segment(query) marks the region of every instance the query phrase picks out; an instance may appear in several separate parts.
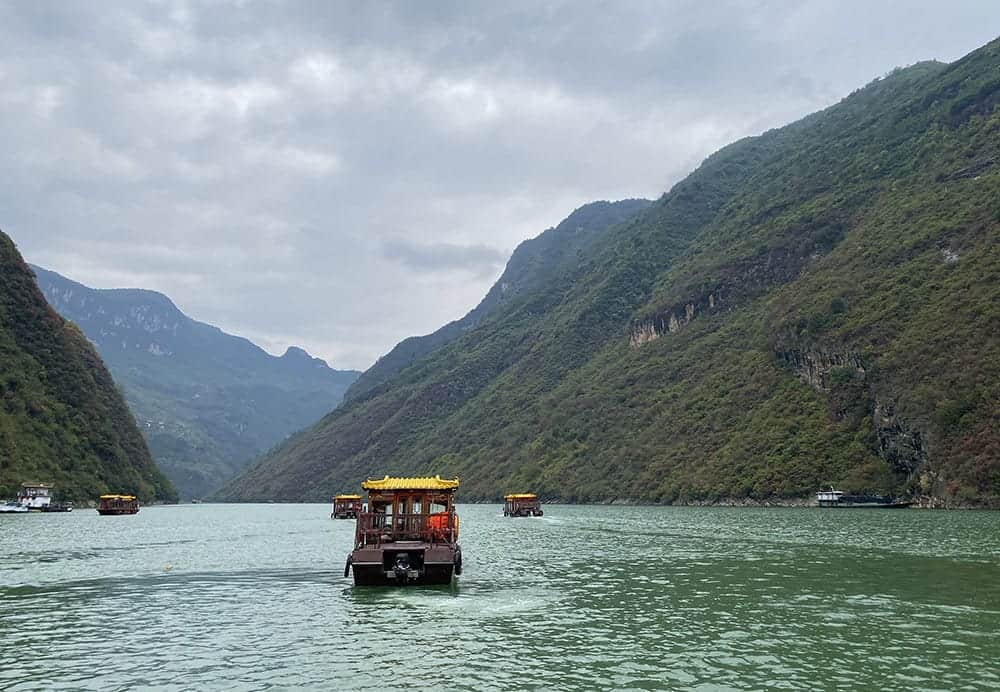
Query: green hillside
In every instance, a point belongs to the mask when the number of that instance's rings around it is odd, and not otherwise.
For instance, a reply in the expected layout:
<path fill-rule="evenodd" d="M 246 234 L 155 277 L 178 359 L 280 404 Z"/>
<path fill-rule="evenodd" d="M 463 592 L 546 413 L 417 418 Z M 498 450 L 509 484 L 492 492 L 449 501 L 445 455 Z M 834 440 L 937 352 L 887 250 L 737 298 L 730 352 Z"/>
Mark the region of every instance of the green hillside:
<path fill-rule="evenodd" d="M 464 499 L 493 499 L 510 490 L 535 490 L 547 498 L 574 501 L 708 502 L 735 499 L 767 500 L 808 497 L 822 486 L 907 493 L 937 502 L 1000 506 L 1000 109 L 1000 42 L 995 41 L 954 64 L 922 63 L 879 79 L 834 106 L 786 127 L 737 142 L 717 152 L 646 211 L 599 236 L 572 264 L 490 315 L 481 324 L 289 440 L 221 493 L 225 499 L 321 499 L 370 475 L 417 472 L 461 475 Z"/>
<path fill-rule="evenodd" d="M 0 232 L 0 463 L 0 498 L 13 497 L 23 481 L 55 482 L 57 497 L 77 501 L 93 500 L 104 492 L 136 493 L 142 501 L 176 501 L 177 495 L 171 483 L 157 469 L 131 414 L 98 355 L 81 332 L 50 309 L 35 283 L 35 277 L 8 236 Z"/>
<path fill-rule="evenodd" d="M 602 201 L 589 203 L 577 209 L 558 225 L 519 245 L 512 254 L 503 273 L 480 303 L 462 318 L 449 323 L 429 335 L 406 338 L 366 371 L 353 383 L 345 395 L 346 400 L 361 397 L 433 351 L 451 342 L 478 325 L 503 306 L 525 293 L 536 290 L 553 276 L 565 270 L 567 264 L 577 261 L 577 253 L 583 251 L 609 228 L 633 216 L 650 205 L 649 200 L 632 199 L 615 202 Z"/>

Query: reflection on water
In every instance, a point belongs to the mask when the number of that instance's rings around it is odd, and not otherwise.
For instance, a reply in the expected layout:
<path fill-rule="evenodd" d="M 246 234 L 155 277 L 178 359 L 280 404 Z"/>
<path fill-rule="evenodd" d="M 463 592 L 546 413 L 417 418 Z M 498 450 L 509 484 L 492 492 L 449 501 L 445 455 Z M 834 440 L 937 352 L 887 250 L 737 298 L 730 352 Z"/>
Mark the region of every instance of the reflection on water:
<path fill-rule="evenodd" d="M 996 689 L 1000 684 L 1000 513 L 781 509 L 550 507 L 541 519 L 503 519 L 499 506 L 461 507 L 466 571 L 453 586 L 410 589 L 353 588 L 341 575 L 353 534 L 353 522 L 329 520 L 326 505 L 197 505 L 147 508 L 134 517 L 100 517 L 93 512 L 1 518 L 0 532 L 0 688 L 12 690 L 102 688 L 350 688 L 714 688 L 899 687 Z"/>

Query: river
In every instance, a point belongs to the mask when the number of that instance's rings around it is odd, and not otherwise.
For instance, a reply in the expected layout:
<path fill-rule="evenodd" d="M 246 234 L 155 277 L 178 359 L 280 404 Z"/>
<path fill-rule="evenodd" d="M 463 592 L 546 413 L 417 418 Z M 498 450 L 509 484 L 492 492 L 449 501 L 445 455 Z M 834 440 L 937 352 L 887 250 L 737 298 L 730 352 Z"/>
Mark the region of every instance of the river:
<path fill-rule="evenodd" d="M 543 519 L 503 519 L 499 505 L 460 506 L 465 571 L 450 588 L 355 589 L 342 572 L 353 539 L 353 521 L 332 521 L 326 505 L 202 505 L 147 507 L 134 517 L 100 517 L 94 510 L 0 517 L 0 689 L 384 689 L 763 689 L 846 688 L 998 689 L 1000 680 L 1000 512 L 578 506 L 547 506 Z"/>

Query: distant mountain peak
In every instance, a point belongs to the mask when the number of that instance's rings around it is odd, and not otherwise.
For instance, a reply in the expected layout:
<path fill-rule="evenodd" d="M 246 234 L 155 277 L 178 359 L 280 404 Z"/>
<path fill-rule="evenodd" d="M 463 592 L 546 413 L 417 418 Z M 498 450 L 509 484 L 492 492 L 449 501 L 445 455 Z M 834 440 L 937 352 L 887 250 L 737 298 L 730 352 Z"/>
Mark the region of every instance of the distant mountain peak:
<path fill-rule="evenodd" d="M 305 362 L 313 364 L 320 367 L 328 368 L 329 366 L 325 360 L 312 355 L 302 348 L 298 346 L 289 346 L 281 357 L 281 360 L 289 362 Z"/>

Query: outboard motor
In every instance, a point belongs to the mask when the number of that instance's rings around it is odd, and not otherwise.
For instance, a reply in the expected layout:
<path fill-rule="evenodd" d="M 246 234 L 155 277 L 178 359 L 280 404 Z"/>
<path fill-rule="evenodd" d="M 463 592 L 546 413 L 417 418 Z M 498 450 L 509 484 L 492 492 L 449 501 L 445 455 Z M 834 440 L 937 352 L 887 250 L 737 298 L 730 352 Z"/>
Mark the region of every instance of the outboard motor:
<path fill-rule="evenodd" d="M 408 583 L 409 578 L 410 566 L 409 557 L 408 553 L 401 553 L 396 556 L 396 560 L 393 569 L 397 582 L 404 584 Z"/>

